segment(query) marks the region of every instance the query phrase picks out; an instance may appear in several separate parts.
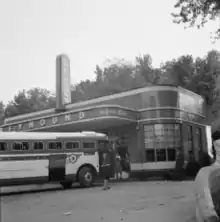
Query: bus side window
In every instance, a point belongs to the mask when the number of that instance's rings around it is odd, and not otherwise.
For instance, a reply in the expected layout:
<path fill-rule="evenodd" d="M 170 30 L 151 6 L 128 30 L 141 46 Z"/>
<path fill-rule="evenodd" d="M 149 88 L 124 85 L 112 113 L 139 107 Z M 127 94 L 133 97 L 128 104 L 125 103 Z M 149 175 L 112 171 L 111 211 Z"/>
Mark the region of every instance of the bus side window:
<path fill-rule="evenodd" d="M 6 151 L 7 147 L 7 143 L 4 142 L 0 142 L 0 152 L 5 151 Z"/>
<path fill-rule="evenodd" d="M 62 143 L 60 142 L 50 142 L 48 146 L 49 149 L 52 149 L 57 150 L 62 149 Z"/>
<path fill-rule="evenodd" d="M 79 147 L 79 142 L 75 141 L 71 141 L 73 142 L 66 142 L 65 144 L 65 148 L 69 150 L 72 149 L 78 149 Z"/>
<path fill-rule="evenodd" d="M 44 148 L 43 143 L 44 142 L 34 142 L 34 150 L 42 150 Z"/>
<path fill-rule="evenodd" d="M 82 145 L 83 148 L 86 149 L 94 149 L 95 147 L 95 142 L 83 142 Z"/>
<path fill-rule="evenodd" d="M 13 150 L 18 151 L 29 150 L 29 143 L 27 142 L 14 142 L 12 148 Z"/>
<path fill-rule="evenodd" d="M 22 142 L 23 150 L 29 150 L 29 143 L 27 142 Z"/>

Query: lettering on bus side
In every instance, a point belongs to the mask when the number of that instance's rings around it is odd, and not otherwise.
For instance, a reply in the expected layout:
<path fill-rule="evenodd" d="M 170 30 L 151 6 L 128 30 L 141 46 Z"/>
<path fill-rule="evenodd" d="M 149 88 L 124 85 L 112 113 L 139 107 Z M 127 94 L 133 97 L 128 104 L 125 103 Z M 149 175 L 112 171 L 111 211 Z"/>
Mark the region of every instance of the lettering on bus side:
<path fill-rule="evenodd" d="M 66 165 L 71 164 L 72 164 L 76 163 L 79 158 L 82 154 L 67 154 L 66 161 Z"/>

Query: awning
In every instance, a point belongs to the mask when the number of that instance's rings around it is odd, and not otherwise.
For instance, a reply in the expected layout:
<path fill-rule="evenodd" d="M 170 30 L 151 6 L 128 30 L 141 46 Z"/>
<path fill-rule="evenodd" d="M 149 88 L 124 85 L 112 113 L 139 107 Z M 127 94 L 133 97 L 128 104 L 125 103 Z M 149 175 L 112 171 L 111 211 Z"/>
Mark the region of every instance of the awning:
<path fill-rule="evenodd" d="M 28 130 L 31 131 L 58 132 L 64 132 L 83 131 L 102 131 L 103 129 L 107 129 L 112 127 L 116 127 L 124 125 L 132 124 L 133 123 L 134 125 L 134 121 L 132 121 L 129 119 L 117 117 L 111 117 L 105 116 L 107 117 L 100 117 L 88 120 L 83 121 L 79 121 L 75 123 L 71 123 L 63 125 L 54 126 L 46 128 L 35 130 Z"/>
<path fill-rule="evenodd" d="M 3 125 L 3 131 L 63 131 L 65 132 L 83 130 L 94 130 L 106 128 L 128 124 L 135 123 L 137 122 L 137 112 L 129 109 L 118 106 L 113 106 L 109 105 L 107 106 L 99 105 L 101 106 L 92 107 L 75 111 L 64 112 L 43 117 L 35 119 L 28 120 L 13 124 Z"/>

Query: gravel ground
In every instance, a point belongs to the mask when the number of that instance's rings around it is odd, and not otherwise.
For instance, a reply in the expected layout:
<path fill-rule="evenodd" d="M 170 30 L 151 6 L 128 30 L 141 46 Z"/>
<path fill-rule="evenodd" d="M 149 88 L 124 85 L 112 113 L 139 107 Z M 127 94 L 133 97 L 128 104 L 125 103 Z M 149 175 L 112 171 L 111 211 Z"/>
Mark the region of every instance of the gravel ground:
<path fill-rule="evenodd" d="M 43 189 L 41 192 L 28 192 L 16 195 L 2 196 L 3 222 L 74 222 L 100 222 L 122 221 L 129 222 L 139 221 L 150 222 L 195 222 L 195 200 L 193 190 L 194 185 L 192 181 L 176 182 L 171 182 L 149 181 L 147 182 L 134 182 L 112 183 L 110 190 L 106 191 L 101 190 L 101 187 L 96 187 L 85 189 L 74 188 L 69 190 L 55 189 L 57 186 L 46 185 L 46 186 L 4 188 L 2 192 L 8 192 L 20 190 Z M 54 188 L 49 191 L 48 188 Z"/>

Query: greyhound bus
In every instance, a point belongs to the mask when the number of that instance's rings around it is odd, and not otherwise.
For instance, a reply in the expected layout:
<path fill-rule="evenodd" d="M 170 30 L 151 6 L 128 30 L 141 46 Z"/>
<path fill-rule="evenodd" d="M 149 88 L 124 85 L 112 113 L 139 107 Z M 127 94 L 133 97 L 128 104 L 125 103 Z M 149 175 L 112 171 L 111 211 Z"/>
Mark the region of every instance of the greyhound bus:
<path fill-rule="evenodd" d="M 109 145 L 108 138 L 105 134 L 90 132 L 68 133 L 52 133 L 30 132 L 0 132 L 0 186 L 24 185 L 31 184 L 36 184 L 54 182 L 58 182 L 65 188 L 70 188 L 74 182 L 79 182 L 82 187 L 87 187 L 92 186 L 94 180 L 99 173 L 99 155 L 98 150 Z"/>

